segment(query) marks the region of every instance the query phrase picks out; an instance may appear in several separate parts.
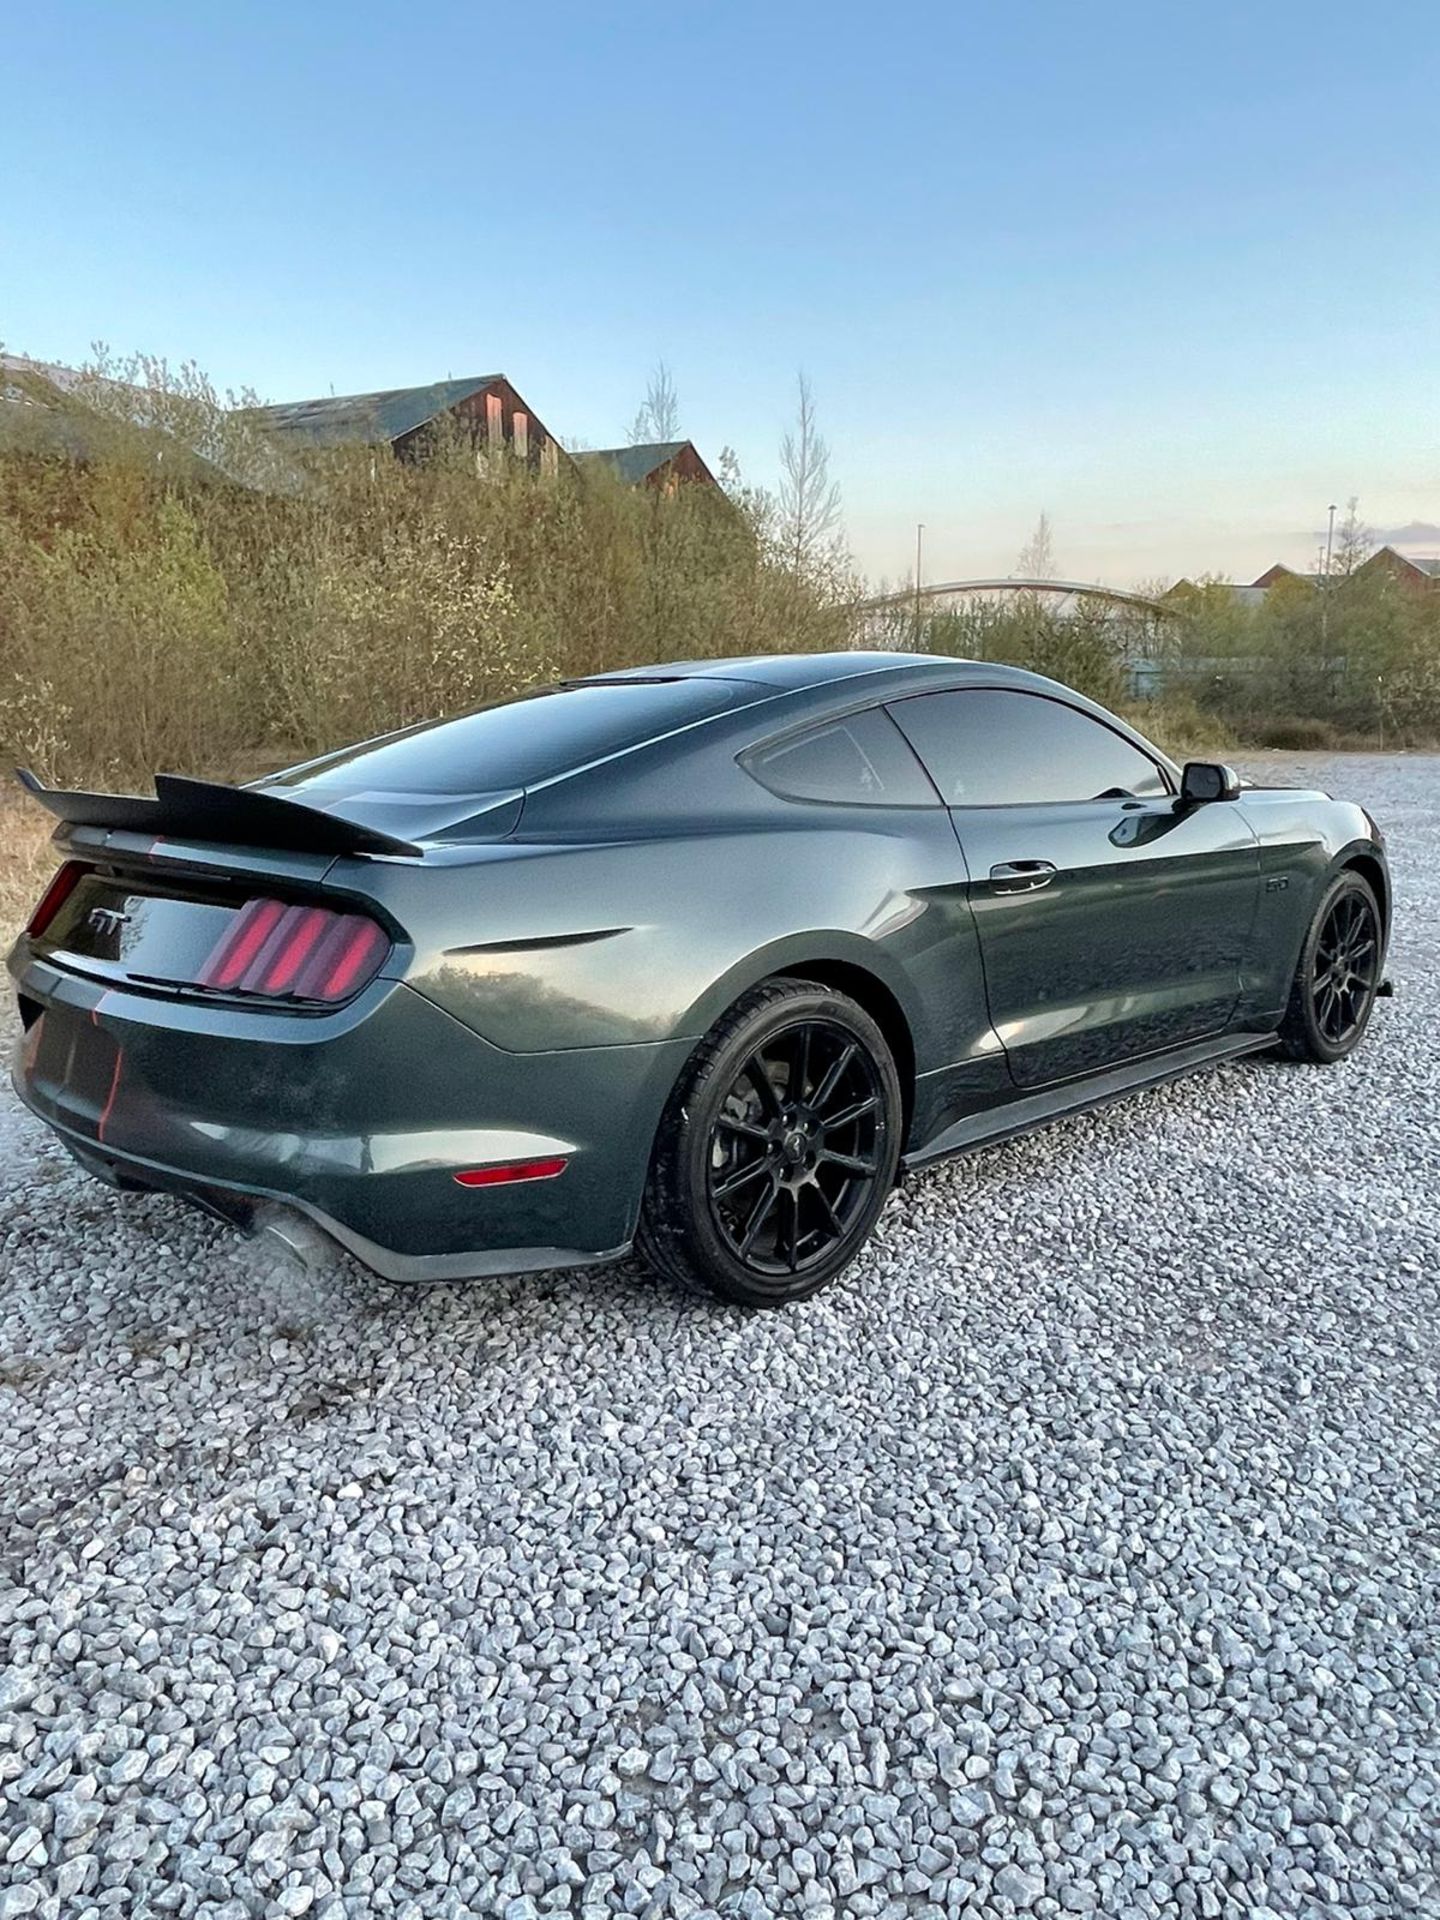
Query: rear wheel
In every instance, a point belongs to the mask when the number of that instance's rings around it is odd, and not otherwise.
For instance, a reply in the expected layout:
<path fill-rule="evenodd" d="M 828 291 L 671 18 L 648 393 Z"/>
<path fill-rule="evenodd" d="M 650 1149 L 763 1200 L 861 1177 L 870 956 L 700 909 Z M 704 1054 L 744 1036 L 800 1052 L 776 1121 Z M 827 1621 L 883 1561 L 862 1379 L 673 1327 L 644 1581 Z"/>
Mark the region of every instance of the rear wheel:
<path fill-rule="evenodd" d="M 697 1049 L 667 1106 L 655 1148 L 637 1238 L 641 1254 L 661 1272 L 745 1305 L 775 1306 L 811 1296 L 849 1264 L 865 1241 L 893 1183 L 900 1148 L 901 1090 L 893 1058 L 879 1027 L 854 1001 L 816 983 L 781 979 L 754 989 L 723 1017 Z"/>
<path fill-rule="evenodd" d="M 1303 946 L 1280 1033 L 1283 1050 L 1289 1058 L 1327 1064 L 1343 1059 L 1359 1044 L 1368 1023 L 1380 981 L 1383 930 L 1376 896 L 1365 878 L 1352 870 L 1340 873 L 1323 894 Z"/>

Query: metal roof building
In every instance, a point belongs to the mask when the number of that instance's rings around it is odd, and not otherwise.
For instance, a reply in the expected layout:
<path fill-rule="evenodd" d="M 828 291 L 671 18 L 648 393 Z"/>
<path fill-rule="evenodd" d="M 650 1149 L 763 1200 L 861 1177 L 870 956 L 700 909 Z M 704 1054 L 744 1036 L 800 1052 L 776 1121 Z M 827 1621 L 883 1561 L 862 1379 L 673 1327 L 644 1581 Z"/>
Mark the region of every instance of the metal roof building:
<path fill-rule="evenodd" d="M 690 440 L 682 440 L 579 452 L 573 457 L 582 468 L 605 465 L 627 484 L 635 486 L 646 485 L 667 490 L 681 480 L 695 481 L 717 488 L 719 483 Z"/>
<path fill-rule="evenodd" d="M 531 465 L 553 466 L 563 454 L 558 442 L 503 375 L 493 374 L 446 380 L 425 385 L 351 395 L 322 397 L 243 410 L 245 421 L 290 444 L 321 450 L 347 446 L 389 446 L 401 458 L 423 457 L 427 440 L 442 421 L 450 421 L 488 451 L 503 447 Z"/>

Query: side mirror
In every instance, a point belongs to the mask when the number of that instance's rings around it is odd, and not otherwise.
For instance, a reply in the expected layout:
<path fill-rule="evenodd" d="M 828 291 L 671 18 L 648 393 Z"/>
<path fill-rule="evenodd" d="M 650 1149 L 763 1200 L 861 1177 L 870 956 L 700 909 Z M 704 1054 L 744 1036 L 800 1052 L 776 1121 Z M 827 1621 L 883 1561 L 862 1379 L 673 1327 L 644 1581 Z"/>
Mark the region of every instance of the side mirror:
<path fill-rule="evenodd" d="M 1182 802 L 1193 805 L 1235 799 L 1241 790 L 1239 777 L 1232 768 L 1223 763 L 1186 762 L 1183 769 L 1180 795 Z"/>

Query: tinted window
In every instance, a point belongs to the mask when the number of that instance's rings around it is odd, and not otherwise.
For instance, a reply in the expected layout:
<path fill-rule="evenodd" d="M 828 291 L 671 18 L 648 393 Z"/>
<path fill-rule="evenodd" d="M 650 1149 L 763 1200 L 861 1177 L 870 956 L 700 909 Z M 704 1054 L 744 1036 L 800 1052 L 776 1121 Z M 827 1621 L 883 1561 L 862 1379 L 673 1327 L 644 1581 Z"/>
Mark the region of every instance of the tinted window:
<path fill-rule="evenodd" d="M 265 780 L 265 787 L 321 788 L 352 793 L 463 794 L 501 792 L 530 785 L 755 698 L 755 690 L 737 682 L 697 678 L 687 679 L 596 683 L 549 689 L 448 720 L 426 724 L 347 749 Z"/>
<path fill-rule="evenodd" d="M 880 709 L 870 709 L 746 754 L 741 762 L 756 779 L 782 797 L 876 806 L 935 806 L 937 796 L 895 723 Z"/>
<path fill-rule="evenodd" d="M 948 804 L 981 806 L 1084 801 L 1119 792 L 1145 798 L 1169 792 L 1159 766 L 1115 731 L 1075 709 L 1047 697 L 1000 690 L 969 690 L 918 696 L 895 704 L 890 710 L 920 756 Z"/>

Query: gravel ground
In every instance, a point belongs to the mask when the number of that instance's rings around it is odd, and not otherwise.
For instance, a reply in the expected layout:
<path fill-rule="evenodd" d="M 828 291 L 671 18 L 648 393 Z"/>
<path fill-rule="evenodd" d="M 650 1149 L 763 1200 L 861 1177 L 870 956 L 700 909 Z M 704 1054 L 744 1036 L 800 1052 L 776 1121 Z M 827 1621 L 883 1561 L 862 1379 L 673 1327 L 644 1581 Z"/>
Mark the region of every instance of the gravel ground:
<path fill-rule="evenodd" d="M 1434 1045 L 1440 929 L 1440 759 L 1348 759 L 1322 765 L 1335 790 L 1366 798 L 1389 825 L 1400 900 L 1390 1001 L 1357 1060 L 1329 1072 L 1254 1062 L 1152 1094 L 920 1179 L 888 1209 L 879 1243 L 846 1282 L 806 1308 L 751 1319 L 618 1271 L 404 1292 L 344 1265 L 306 1279 L 167 1200 L 121 1200 L 83 1179 L 4 1095 L 0 1142 L 0 1680 L 0 1914 L 249 1916 L 823 1915 L 1393 1915 L 1440 1912 L 1440 1510 L 1436 1504 L 1440 1081 Z"/>

